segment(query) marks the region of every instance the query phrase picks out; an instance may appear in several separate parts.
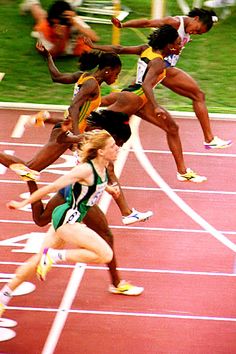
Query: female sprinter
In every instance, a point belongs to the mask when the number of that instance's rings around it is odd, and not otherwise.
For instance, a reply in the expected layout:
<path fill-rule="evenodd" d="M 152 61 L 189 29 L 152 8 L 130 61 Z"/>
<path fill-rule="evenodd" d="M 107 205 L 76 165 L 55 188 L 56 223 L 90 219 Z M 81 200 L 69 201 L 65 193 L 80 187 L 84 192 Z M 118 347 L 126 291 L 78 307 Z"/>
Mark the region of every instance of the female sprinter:
<path fill-rule="evenodd" d="M 17 209 L 21 208 L 29 203 L 33 203 L 50 193 L 55 192 L 71 184 L 70 194 L 65 203 L 59 206 L 53 211 L 52 220 L 53 225 L 48 233 L 44 242 L 40 253 L 31 257 L 29 261 L 17 269 L 15 277 L 6 285 L 5 285 L 0 293 L 1 310 L 3 310 L 10 300 L 13 290 L 32 275 L 36 271 L 38 276 L 41 280 L 45 280 L 46 276 L 52 265 L 58 262 L 68 261 L 90 263 L 106 263 L 111 261 L 113 256 L 112 250 L 109 246 L 96 232 L 85 226 L 82 222 L 89 208 L 96 204 L 105 189 L 109 192 L 115 193 L 119 193 L 117 187 L 108 186 L 107 168 L 108 162 L 117 160 L 118 148 L 115 141 L 107 131 L 103 130 L 89 133 L 89 137 L 82 146 L 81 161 L 82 163 L 73 168 L 70 172 L 62 176 L 52 183 L 37 190 L 27 199 L 20 202 L 14 201 L 10 201 L 7 206 L 11 209 Z M 76 249 L 62 249 L 67 242 L 76 245 Z"/>
<path fill-rule="evenodd" d="M 178 61 L 180 52 L 178 55 L 174 53 L 166 56 L 165 61 L 167 65 L 166 77 L 162 81 L 163 85 L 179 95 L 186 97 L 192 100 L 193 105 L 193 109 L 200 123 L 204 137 L 204 145 L 206 149 L 223 148 L 229 147 L 233 142 L 230 140 L 223 140 L 213 135 L 205 100 L 205 95 L 200 89 L 196 81 L 188 74 L 182 70 L 175 67 Z M 182 49 L 190 40 L 190 35 L 200 35 L 209 31 L 212 27 L 214 23 L 218 21 L 216 14 L 213 10 L 195 8 L 189 12 L 187 16 L 170 16 L 159 19 L 151 19 L 153 20 L 142 19 L 132 20 L 122 23 L 116 18 L 111 19 L 114 25 L 119 28 L 130 28 L 159 27 L 168 24 L 173 26 L 178 32 L 181 39 L 181 45 Z"/>

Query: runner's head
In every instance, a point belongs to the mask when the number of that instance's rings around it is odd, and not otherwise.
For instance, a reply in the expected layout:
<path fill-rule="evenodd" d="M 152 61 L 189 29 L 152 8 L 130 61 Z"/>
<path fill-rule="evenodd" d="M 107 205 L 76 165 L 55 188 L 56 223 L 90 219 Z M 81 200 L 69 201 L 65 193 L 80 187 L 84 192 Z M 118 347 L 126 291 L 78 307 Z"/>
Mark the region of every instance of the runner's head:
<path fill-rule="evenodd" d="M 84 53 L 82 54 L 79 59 L 79 66 L 82 71 L 85 71 L 93 69 L 97 67 L 105 82 L 109 85 L 113 84 L 116 80 L 121 70 L 121 68 L 122 64 L 119 56 L 115 53 L 95 51 L 90 51 L 92 52 Z"/>
<path fill-rule="evenodd" d="M 115 142 L 114 138 L 105 130 L 99 130 L 95 129 L 84 134 L 84 140 L 80 148 L 81 162 L 87 162 L 94 159 L 101 157 L 108 162 L 112 162 L 116 160 L 118 152 L 118 147 Z"/>
<path fill-rule="evenodd" d="M 176 29 L 170 25 L 164 25 L 154 31 L 153 32 L 148 38 L 148 43 L 150 47 L 152 47 L 154 51 L 158 50 L 162 51 L 164 55 L 168 55 L 174 52 L 174 54 L 178 54 L 181 48 L 181 39 Z"/>
<path fill-rule="evenodd" d="M 193 34 L 203 34 L 209 31 L 212 27 L 214 23 L 218 21 L 218 18 L 216 14 L 213 10 L 207 10 L 200 8 L 193 8 L 188 14 L 188 18 L 189 16 L 190 20 L 185 27 L 185 29 L 186 33 Z"/>
<path fill-rule="evenodd" d="M 129 139 L 131 135 L 131 131 L 129 123 L 129 117 L 124 113 L 118 112 L 114 112 L 110 110 L 102 110 L 98 112 L 92 112 L 90 116 L 87 119 L 87 130 L 98 129 L 104 129 L 108 131 L 115 140 L 117 145 L 121 146 Z"/>

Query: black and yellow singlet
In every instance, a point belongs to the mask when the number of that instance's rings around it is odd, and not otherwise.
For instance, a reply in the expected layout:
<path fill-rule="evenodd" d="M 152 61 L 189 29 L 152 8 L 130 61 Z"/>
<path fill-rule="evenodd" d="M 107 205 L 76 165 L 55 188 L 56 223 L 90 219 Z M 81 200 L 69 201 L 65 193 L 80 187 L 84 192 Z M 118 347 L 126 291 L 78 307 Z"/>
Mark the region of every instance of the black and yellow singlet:
<path fill-rule="evenodd" d="M 150 46 L 141 53 L 139 60 L 138 58 L 137 68 L 136 79 L 135 84 L 131 85 L 127 88 L 126 88 L 121 91 L 128 91 L 133 93 L 139 96 L 143 100 L 143 104 L 147 103 L 147 99 L 142 87 L 143 82 L 145 78 L 145 76 L 147 72 L 148 63 L 152 60 L 158 58 L 162 59 L 163 61 L 163 57 L 161 54 L 153 52 L 153 49 Z M 156 79 L 155 83 L 153 87 L 154 87 L 164 79 L 166 75 L 166 69 L 164 69 L 162 73 L 156 77 Z"/>
<path fill-rule="evenodd" d="M 90 114 L 91 112 L 95 110 L 100 106 L 101 102 L 101 92 L 99 84 L 97 84 L 99 93 L 98 97 L 94 99 L 88 100 L 80 107 L 80 111 L 79 116 L 77 120 L 78 124 L 79 132 L 82 133 L 84 132 L 87 125 L 87 123 L 86 119 Z M 74 98 L 79 91 L 81 87 L 87 80 L 92 79 L 96 81 L 97 83 L 97 80 L 92 76 L 84 76 L 87 74 L 85 73 L 81 75 L 79 79 L 75 85 L 74 90 L 73 96 Z"/>

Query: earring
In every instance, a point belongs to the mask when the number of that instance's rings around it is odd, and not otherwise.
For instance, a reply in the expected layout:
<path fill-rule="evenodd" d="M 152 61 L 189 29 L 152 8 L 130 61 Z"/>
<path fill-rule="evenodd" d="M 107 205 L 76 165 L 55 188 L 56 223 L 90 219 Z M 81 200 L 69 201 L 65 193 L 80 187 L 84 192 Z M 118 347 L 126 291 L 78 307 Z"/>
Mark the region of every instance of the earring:
<path fill-rule="evenodd" d="M 108 71 L 105 71 L 105 74 L 108 74 Z"/>

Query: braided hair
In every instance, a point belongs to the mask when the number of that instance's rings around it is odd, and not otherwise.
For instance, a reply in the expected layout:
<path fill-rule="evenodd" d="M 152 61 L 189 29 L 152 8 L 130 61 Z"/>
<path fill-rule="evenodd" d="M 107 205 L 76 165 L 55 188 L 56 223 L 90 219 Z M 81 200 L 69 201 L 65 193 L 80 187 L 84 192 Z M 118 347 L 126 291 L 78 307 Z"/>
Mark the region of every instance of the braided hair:
<path fill-rule="evenodd" d="M 194 17 L 198 16 L 199 17 L 199 21 L 203 23 L 206 27 L 207 31 L 209 31 L 212 27 L 214 23 L 218 21 L 218 18 L 214 10 L 207 10 L 200 8 L 193 8 L 188 14 L 189 17 Z"/>
<path fill-rule="evenodd" d="M 153 50 L 164 49 L 166 46 L 167 45 L 175 42 L 179 35 L 176 29 L 170 25 L 164 25 L 159 28 L 153 31 L 154 32 L 150 34 L 148 38 L 149 41 L 148 42 L 149 46 L 153 48 Z"/>
<path fill-rule="evenodd" d="M 123 66 L 122 65 L 121 60 L 117 54 L 112 52 L 108 52 L 94 51 L 89 51 L 91 52 L 86 52 L 82 54 L 79 58 L 79 66 L 82 71 L 85 71 L 93 69 L 98 66 L 99 69 L 101 70 L 107 67 L 114 68 Z"/>
<path fill-rule="evenodd" d="M 87 126 L 88 130 L 93 129 L 104 129 L 110 133 L 112 137 L 116 140 L 118 146 L 124 143 L 129 139 L 131 135 L 131 131 L 129 123 L 129 118 L 127 114 L 120 112 L 116 112 L 109 110 L 101 110 L 98 112 L 92 112 L 90 116 L 87 119 Z M 119 140 L 119 144 L 118 143 Z"/>

